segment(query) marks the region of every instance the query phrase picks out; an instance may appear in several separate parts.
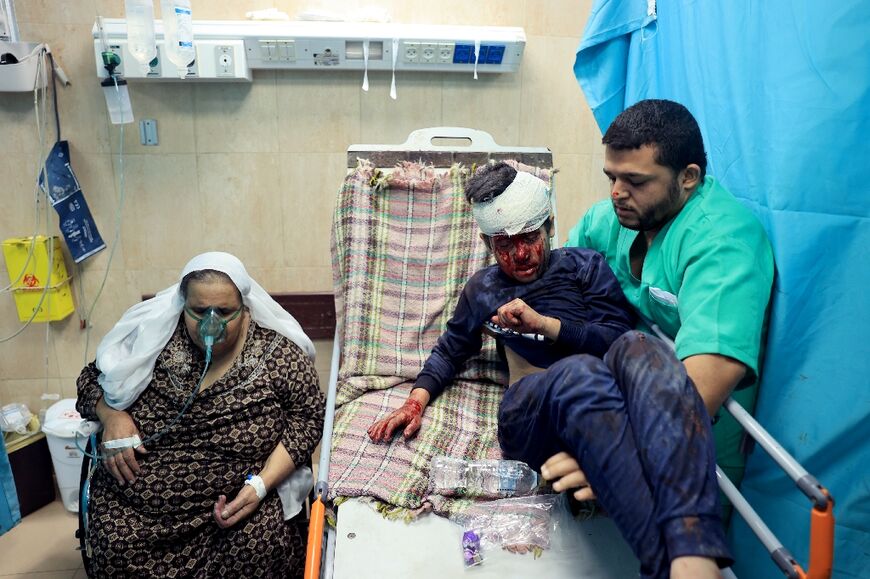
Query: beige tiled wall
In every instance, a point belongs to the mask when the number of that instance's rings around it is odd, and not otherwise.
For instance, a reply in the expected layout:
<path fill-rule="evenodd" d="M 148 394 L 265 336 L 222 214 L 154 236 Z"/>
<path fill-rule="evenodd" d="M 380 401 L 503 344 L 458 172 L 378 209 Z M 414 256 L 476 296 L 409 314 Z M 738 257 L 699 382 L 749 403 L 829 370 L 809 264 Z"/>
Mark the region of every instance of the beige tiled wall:
<path fill-rule="evenodd" d="M 131 97 L 136 117 L 158 119 L 159 147 L 140 146 L 137 125 L 125 126 L 123 170 L 117 154 L 121 143 L 118 127 L 109 124 L 93 66 L 91 28 L 96 16 L 123 17 L 123 0 L 18 0 L 16 4 L 22 39 L 48 42 L 74 84 L 59 91 L 63 137 L 70 141 L 73 165 L 104 239 L 112 243 L 122 173 L 126 185 L 120 239 L 101 298 L 93 314 L 88 359 L 93 357 L 95 345 L 128 306 L 174 282 L 178 271 L 191 256 L 206 249 L 224 249 L 237 254 L 268 291 L 330 291 L 329 231 L 333 197 L 345 172 L 345 150 L 349 144 L 402 142 L 412 129 L 442 125 L 468 126 L 489 131 L 501 145 L 550 146 L 558 169 L 560 238 L 592 202 L 606 194 L 607 185 L 602 175 L 600 135 L 571 71 L 578 43 L 592 0 L 495 0 L 473 4 L 460 0 L 311 1 L 293 0 L 193 0 L 196 19 L 244 19 L 244 11 L 274 6 L 293 15 L 304 9 L 353 10 L 377 5 L 388 10 L 395 22 L 522 26 L 529 40 L 519 74 L 472 78 L 468 75 L 411 73 L 398 76 L 398 101 L 388 99 L 390 74 L 370 74 L 371 91 L 362 93 L 359 73 L 257 71 L 251 84 L 130 84 Z M 22 400 L 36 409 L 43 391 L 74 397 L 74 381 L 85 360 L 85 336 L 75 315 L 59 323 L 33 325 L 14 340 L 0 344 L 0 404 Z M 40 150 L 31 94 L 0 93 L 0 238 L 30 235 L 35 227 L 33 184 Z M 110 252 L 105 251 L 88 260 L 75 274 L 89 306 L 100 287 Z M 0 295 L 0 337 L 19 328 L 11 295 Z M 326 383 L 331 346 L 318 341 L 318 367 Z M 50 230 L 56 232 L 56 215 L 49 209 Z"/>

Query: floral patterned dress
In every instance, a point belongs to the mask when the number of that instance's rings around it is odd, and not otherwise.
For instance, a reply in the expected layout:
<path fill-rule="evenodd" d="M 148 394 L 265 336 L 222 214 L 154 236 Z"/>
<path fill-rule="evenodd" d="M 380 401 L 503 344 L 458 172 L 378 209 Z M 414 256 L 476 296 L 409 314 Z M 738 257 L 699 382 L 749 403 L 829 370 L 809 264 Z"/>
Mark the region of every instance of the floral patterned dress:
<path fill-rule="evenodd" d="M 91 480 L 89 512 L 89 542 L 93 550 L 92 574 L 101 577 L 302 577 L 307 524 L 301 516 L 285 523 L 279 497 L 273 489 L 252 515 L 228 529 L 219 528 L 211 513 L 215 502 L 222 493 L 231 501 L 241 489 L 247 473 L 258 473 L 278 443 L 283 443 L 295 465 L 307 465 L 323 428 L 324 400 L 312 362 L 298 346 L 284 337 L 251 321 L 243 350 L 223 377 L 196 396 L 188 411 L 166 434 L 147 444 L 148 454 L 136 456 L 142 471 L 132 484 L 119 485 L 104 467 L 97 470 Z M 204 357 L 180 323 L 156 362 L 151 384 L 127 410 L 136 423 L 143 439 L 165 428 L 179 412 L 203 373 Z M 96 420 L 95 406 L 103 393 L 97 381 L 99 371 L 93 362 L 83 370 L 78 380 L 78 409 L 85 418 Z"/>

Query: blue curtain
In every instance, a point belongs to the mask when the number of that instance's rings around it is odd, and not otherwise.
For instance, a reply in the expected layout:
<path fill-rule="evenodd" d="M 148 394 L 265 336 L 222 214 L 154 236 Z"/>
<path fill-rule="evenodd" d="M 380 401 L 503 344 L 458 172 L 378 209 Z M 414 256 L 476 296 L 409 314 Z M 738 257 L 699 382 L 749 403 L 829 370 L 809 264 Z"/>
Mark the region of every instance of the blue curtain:
<path fill-rule="evenodd" d="M 623 108 L 643 98 L 668 98 L 684 103 L 702 126 L 712 173 L 759 216 L 773 244 L 778 269 L 768 346 L 756 415 L 777 440 L 829 489 L 836 500 L 835 577 L 870 578 L 870 347 L 864 331 L 870 322 L 870 259 L 866 258 L 870 247 L 870 1 L 821 2 L 817 0 L 660 0 L 597 0 L 578 50 L 574 72 L 603 132 Z M 810 503 L 764 452 L 758 449 L 750 456 L 741 491 L 806 570 L 808 553 Z M 730 532 L 738 577 L 779 577 L 765 550 L 738 516 Z"/>
<path fill-rule="evenodd" d="M 19 503 L 11 469 L 8 457 L 2 435 L 0 435 L 0 489 L 2 489 L 2 493 L 0 493 L 0 534 L 4 533 L 13 527 L 20 519 Z"/>

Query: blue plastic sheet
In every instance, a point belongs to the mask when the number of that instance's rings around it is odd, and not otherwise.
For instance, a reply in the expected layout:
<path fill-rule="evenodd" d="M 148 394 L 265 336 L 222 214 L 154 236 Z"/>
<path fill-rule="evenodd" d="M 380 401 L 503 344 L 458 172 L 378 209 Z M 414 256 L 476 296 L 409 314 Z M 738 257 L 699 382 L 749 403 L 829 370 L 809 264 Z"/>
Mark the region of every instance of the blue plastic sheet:
<path fill-rule="evenodd" d="M 19 522 L 21 517 L 20 515 L 19 502 L 11 468 L 2 435 L 0 435 L 0 535 L 9 530 Z"/>
<path fill-rule="evenodd" d="M 870 578 L 870 347 L 865 333 L 870 319 L 870 258 L 870 57 L 870 2 L 863 0 L 661 1 L 652 10 L 648 0 L 597 0 L 580 45 L 574 71 L 602 130 L 628 105 L 645 98 L 668 98 L 684 103 L 702 125 L 711 172 L 760 217 L 773 244 L 778 273 L 764 370 L 756 416 L 780 443 L 831 491 L 836 500 L 835 577 Z M 750 456 L 741 491 L 806 570 L 808 561 L 810 503 L 764 452 L 758 449 Z M 738 578 L 775 577 L 781 575 L 749 528 L 737 516 L 731 532 Z"/>

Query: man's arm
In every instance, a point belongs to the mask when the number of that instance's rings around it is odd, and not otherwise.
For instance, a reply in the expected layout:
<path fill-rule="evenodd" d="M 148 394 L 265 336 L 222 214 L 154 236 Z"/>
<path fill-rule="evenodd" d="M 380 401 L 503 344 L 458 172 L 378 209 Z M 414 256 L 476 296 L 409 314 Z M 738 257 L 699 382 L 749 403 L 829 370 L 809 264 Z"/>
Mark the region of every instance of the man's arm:
<path fill-rule="evenodd" d="M 688 375 L 692 380 L 704 403 L 710 416 L 714 415 L 746 374 L 747 368 L 744 364 L 732 358 L 716 354 L 701 354 L 688 357 L 683 361 Z"/>
<path fill-rule="evenodd" d="M 477 277 L 473 277 L 466 285 L 458 301 L 452 317 L 448 322 L 445 332 L 440 337 L 416 379 L 415 390 L 424 389 L 432 400 L 438 397 L 462 368 L 466 361 L 481 350 L 482 338 L 480 326 L 482 322 L 475 310 L 468 296 Z M 425 405 L 429 400 L 418 399 Z"/>
<path fill-rule="evenodd" d="M 676 354 L 684 363 L 709 411 L 717 410 L 741 379 L 747 384 L 757 380 L 768 309 L 773 281 L 773 264 L 769 246 L 761 233 L 745 227 L 747 240 L 752 240 L 752 233 L 758 233 L 758 239 L 753 244 L 737 237 L 741 231 L 727 231 L 719 235 L 709 235 L 701 242 L 700 233 L 695 232 L 690 239 L 681 255 L 684 261 L 683 280 L 678 291 L 680 327 L 675 337 Z M 742 372 L 735 383 L 733 378 Z"/>

